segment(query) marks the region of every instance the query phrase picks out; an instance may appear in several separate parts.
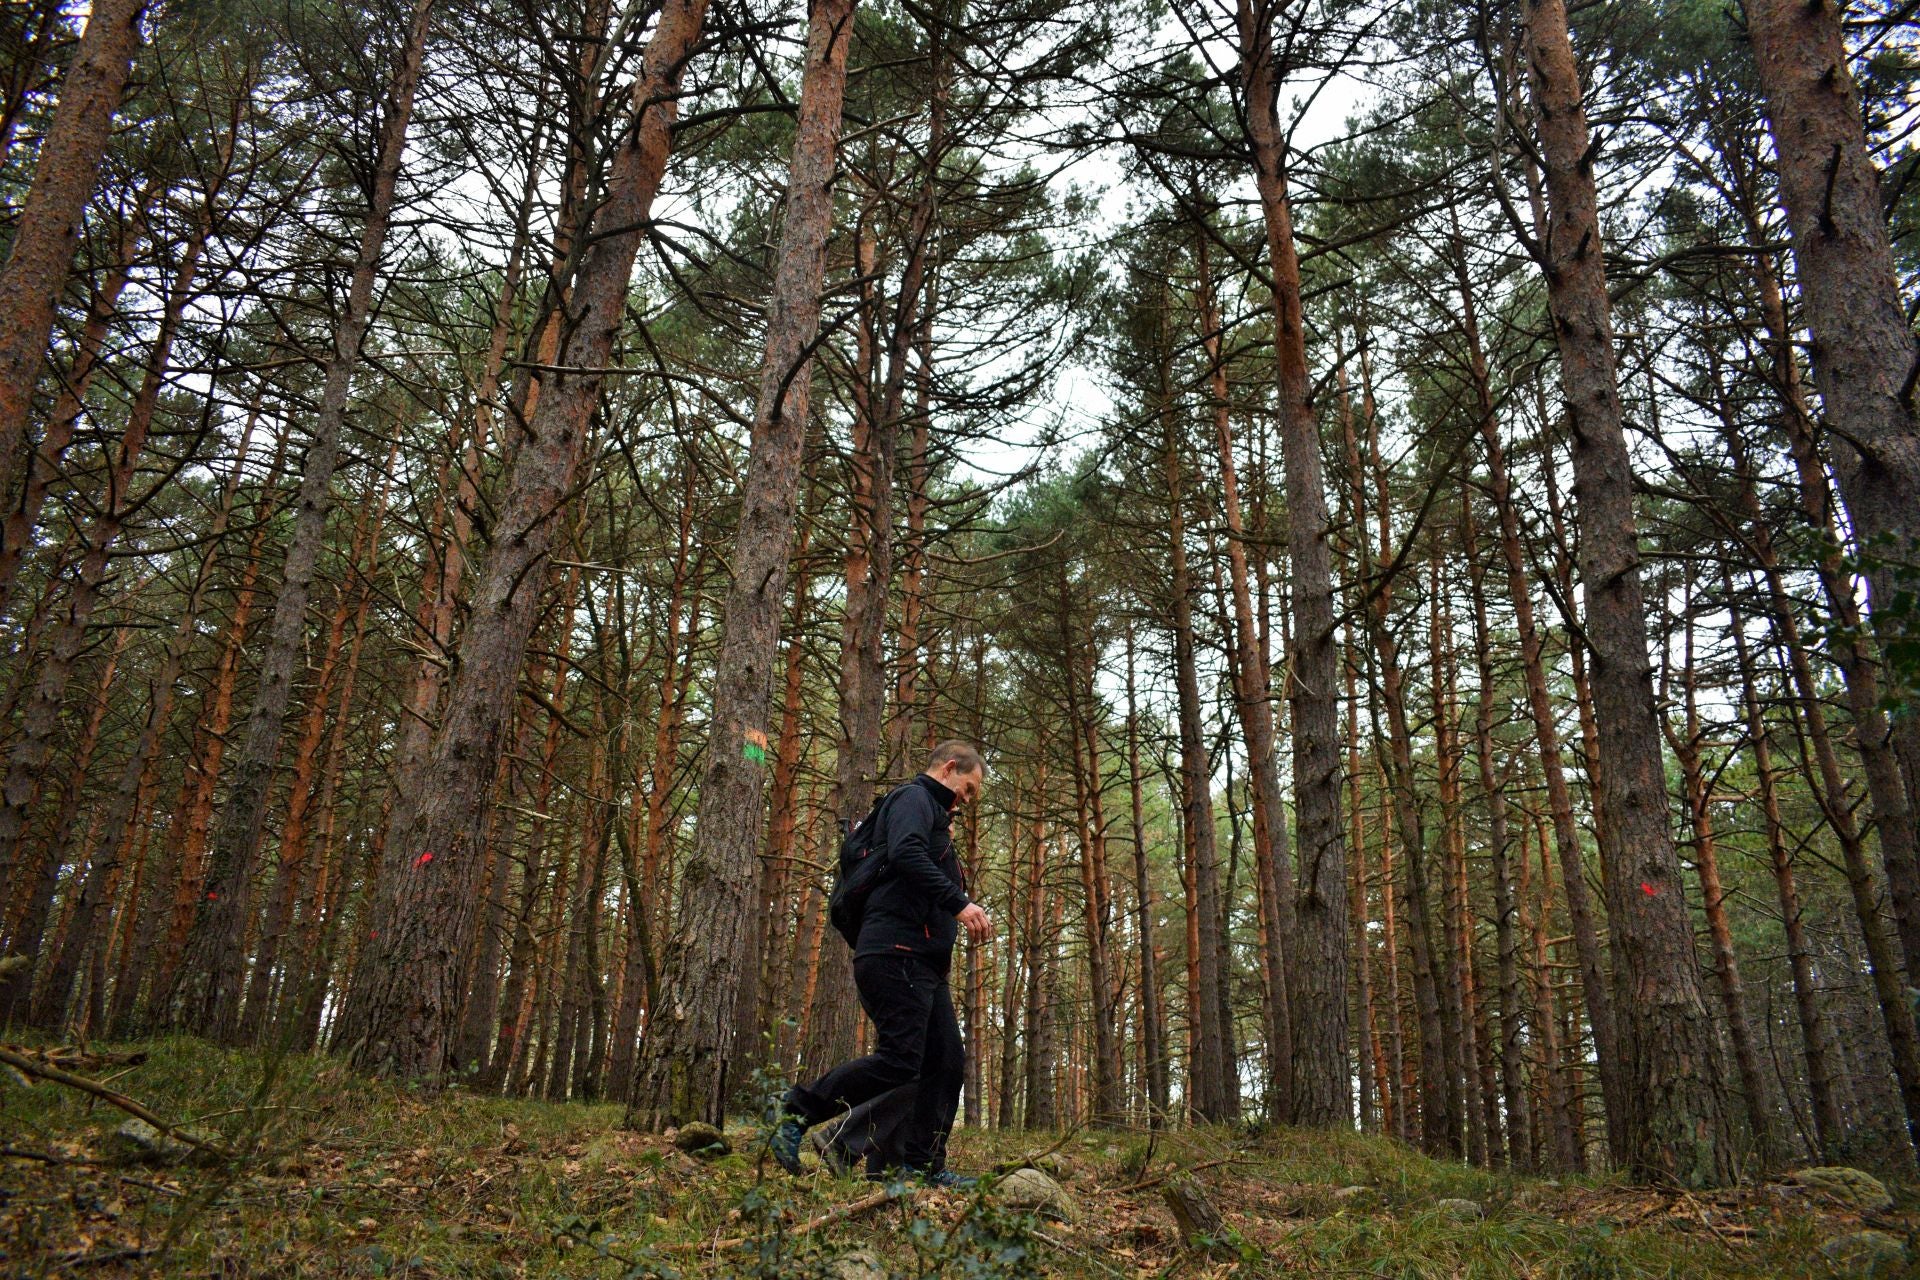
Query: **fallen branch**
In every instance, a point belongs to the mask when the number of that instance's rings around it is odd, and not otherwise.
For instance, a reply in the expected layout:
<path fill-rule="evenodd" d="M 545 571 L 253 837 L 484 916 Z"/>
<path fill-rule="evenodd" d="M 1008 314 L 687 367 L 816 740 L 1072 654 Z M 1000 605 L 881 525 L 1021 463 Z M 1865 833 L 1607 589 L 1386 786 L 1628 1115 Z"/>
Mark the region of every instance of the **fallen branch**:
<path fill-rule="evenodd" d="M 100 1099 L 146 1122 L 165 1134 L 221 1160 L 233 1160 L 233 1153 L 162 1118 L 139 1102 L 101 1083 L 63 1070 L 43 1061 L 8 1048 L 0 1047 L 0 1062 L 18 1071 L 78 1090 Z"/>
<path fill-rule="evenodd" d="M 107 1067 L 136 1067 L 146 1062 L 149 1056 L 146 1051 L 112 1052 L 92 1050 L 83 1043 L 78 1045 L 62 1045 L 55 1047 L 37 1049 L 19 1046 L 13 1049 L 36 1061 L 66 1070 L 95 1070 Z"/>
<path fill-rule="evenodd" d="M 1079 1133 L 1082 1125 L 1076 1124 L 1067 1129 L 1051 1146 L 1036 1155 L 1032 1154 L 1022 1156 L 1009 1161 L 1003 1161 L 991 1167 L 989 1172 L 994 1175 L 1004 1174 L 1022 1168 L 1029 1167 L 1038 1168 L 1038 1162 L 1057 1152 Z"/>
<path fill-rule="evenodd" d="M 93 1253 L 72 1253 L 64 1256 L 55 1269 L 60 1270 L 78 1269 L 84 1267 L 142 1259 L 156 1255 L 158 1249 L 137 1247 L 114 1249 Z"/>
<path fill-rule="evenodd" d="M 920 1197 L 933 1188 L 921 1188 L 899 1196 L 886 1189 L 880 1190 L 851 1203 L 828 1210 L 789 1232 L 790 1237 L 806 1235 L 833 1223 L 854 1217 L 894 1200 L 909 1202 Z M 688 1253 L 711 1250 L 716 1252 L 739 1247 L 749 1242 L 750 1237 L 736 1237 L 711 1242 L 703 1241 L 685 1242 L 664 1246 L 661 1252 Z"/>
<path fill-rule="evenodd" d="M 1190 1166 L 1171 1169 L 1166 1172 L 1128 1186 L 1116 1189 L 1115 1194 L 1128 1194 L 1152 1188 L 1177 1175 L 1237 1163 L 1251 1163 L 1251 1161 L 1238 1157 L 1226 1157 L 1198 1163 Z"/>

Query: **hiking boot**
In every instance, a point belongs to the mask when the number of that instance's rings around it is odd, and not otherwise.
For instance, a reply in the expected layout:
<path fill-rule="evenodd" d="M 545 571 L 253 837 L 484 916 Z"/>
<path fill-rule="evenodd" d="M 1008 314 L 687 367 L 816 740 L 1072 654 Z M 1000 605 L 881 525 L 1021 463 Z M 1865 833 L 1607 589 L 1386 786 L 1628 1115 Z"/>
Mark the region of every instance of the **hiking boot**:
<path fill-rule="evenodd" d="M 970 1190 L 977 1186 L 980 1180 L 976 1177 L 961 1175 L 944 1168 L 937 1171 L 919 1174 L 920 1179 L 926 1186 L 949 1190 Z"/>
<path fill-rule="evenodd" d="M 776 1162 L 789 1174 L 798 1176 L 804 1172 L 799 1156 L 807 1127 L 800 1118 L 787 1114 L 778 1122 L 768 1139 L 769 1150 Z"/>

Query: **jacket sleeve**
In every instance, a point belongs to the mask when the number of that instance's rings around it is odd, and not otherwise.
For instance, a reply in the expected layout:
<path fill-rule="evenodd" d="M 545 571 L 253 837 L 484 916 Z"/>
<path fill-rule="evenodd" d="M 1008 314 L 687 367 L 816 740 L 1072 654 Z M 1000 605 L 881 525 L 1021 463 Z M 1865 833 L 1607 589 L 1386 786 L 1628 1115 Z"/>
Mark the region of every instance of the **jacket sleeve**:
<path fill-rule="evenodd" d="M 933 862 L 931 843 L 938 819 L 932 798 L 917 786 L 888 808 L 885 818 L 886 847 L 892 872 L 918 896 L 932 903 L 955 916 L 969 904 L 968 896 Z"/>

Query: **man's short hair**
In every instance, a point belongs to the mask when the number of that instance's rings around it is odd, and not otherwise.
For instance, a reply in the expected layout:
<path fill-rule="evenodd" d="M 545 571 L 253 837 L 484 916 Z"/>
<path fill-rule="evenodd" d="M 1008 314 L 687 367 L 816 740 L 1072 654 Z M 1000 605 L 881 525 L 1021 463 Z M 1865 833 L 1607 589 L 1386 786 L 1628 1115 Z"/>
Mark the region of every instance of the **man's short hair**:
<path fill-rule="evenodd" d="M 950 762 L 957 762 L 961 774 L 984 771 L 984 761 L 979 751 L 971 744 L 962 740 L 953 739 L 942 742 L 933 748 L 927 762 L 926 771 L 930 774 Z"/>

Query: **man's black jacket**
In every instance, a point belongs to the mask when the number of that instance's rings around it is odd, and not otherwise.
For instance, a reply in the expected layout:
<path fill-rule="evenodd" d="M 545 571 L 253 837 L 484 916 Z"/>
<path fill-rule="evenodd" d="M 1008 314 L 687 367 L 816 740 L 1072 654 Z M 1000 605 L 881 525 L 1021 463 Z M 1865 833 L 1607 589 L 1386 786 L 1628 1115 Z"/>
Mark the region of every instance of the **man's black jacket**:
<path fill-rule="evenodd" d="M 909 953 L 925 957 L 944 967 L 957 937 L 957 915 L 968 903 L 964 876 L 949 833 L 954 792 L 923 773 L 888 795 L 878 820 L 874 845 L 885 850 L 888 866 L 868 901 L 854 957 Z"/>

